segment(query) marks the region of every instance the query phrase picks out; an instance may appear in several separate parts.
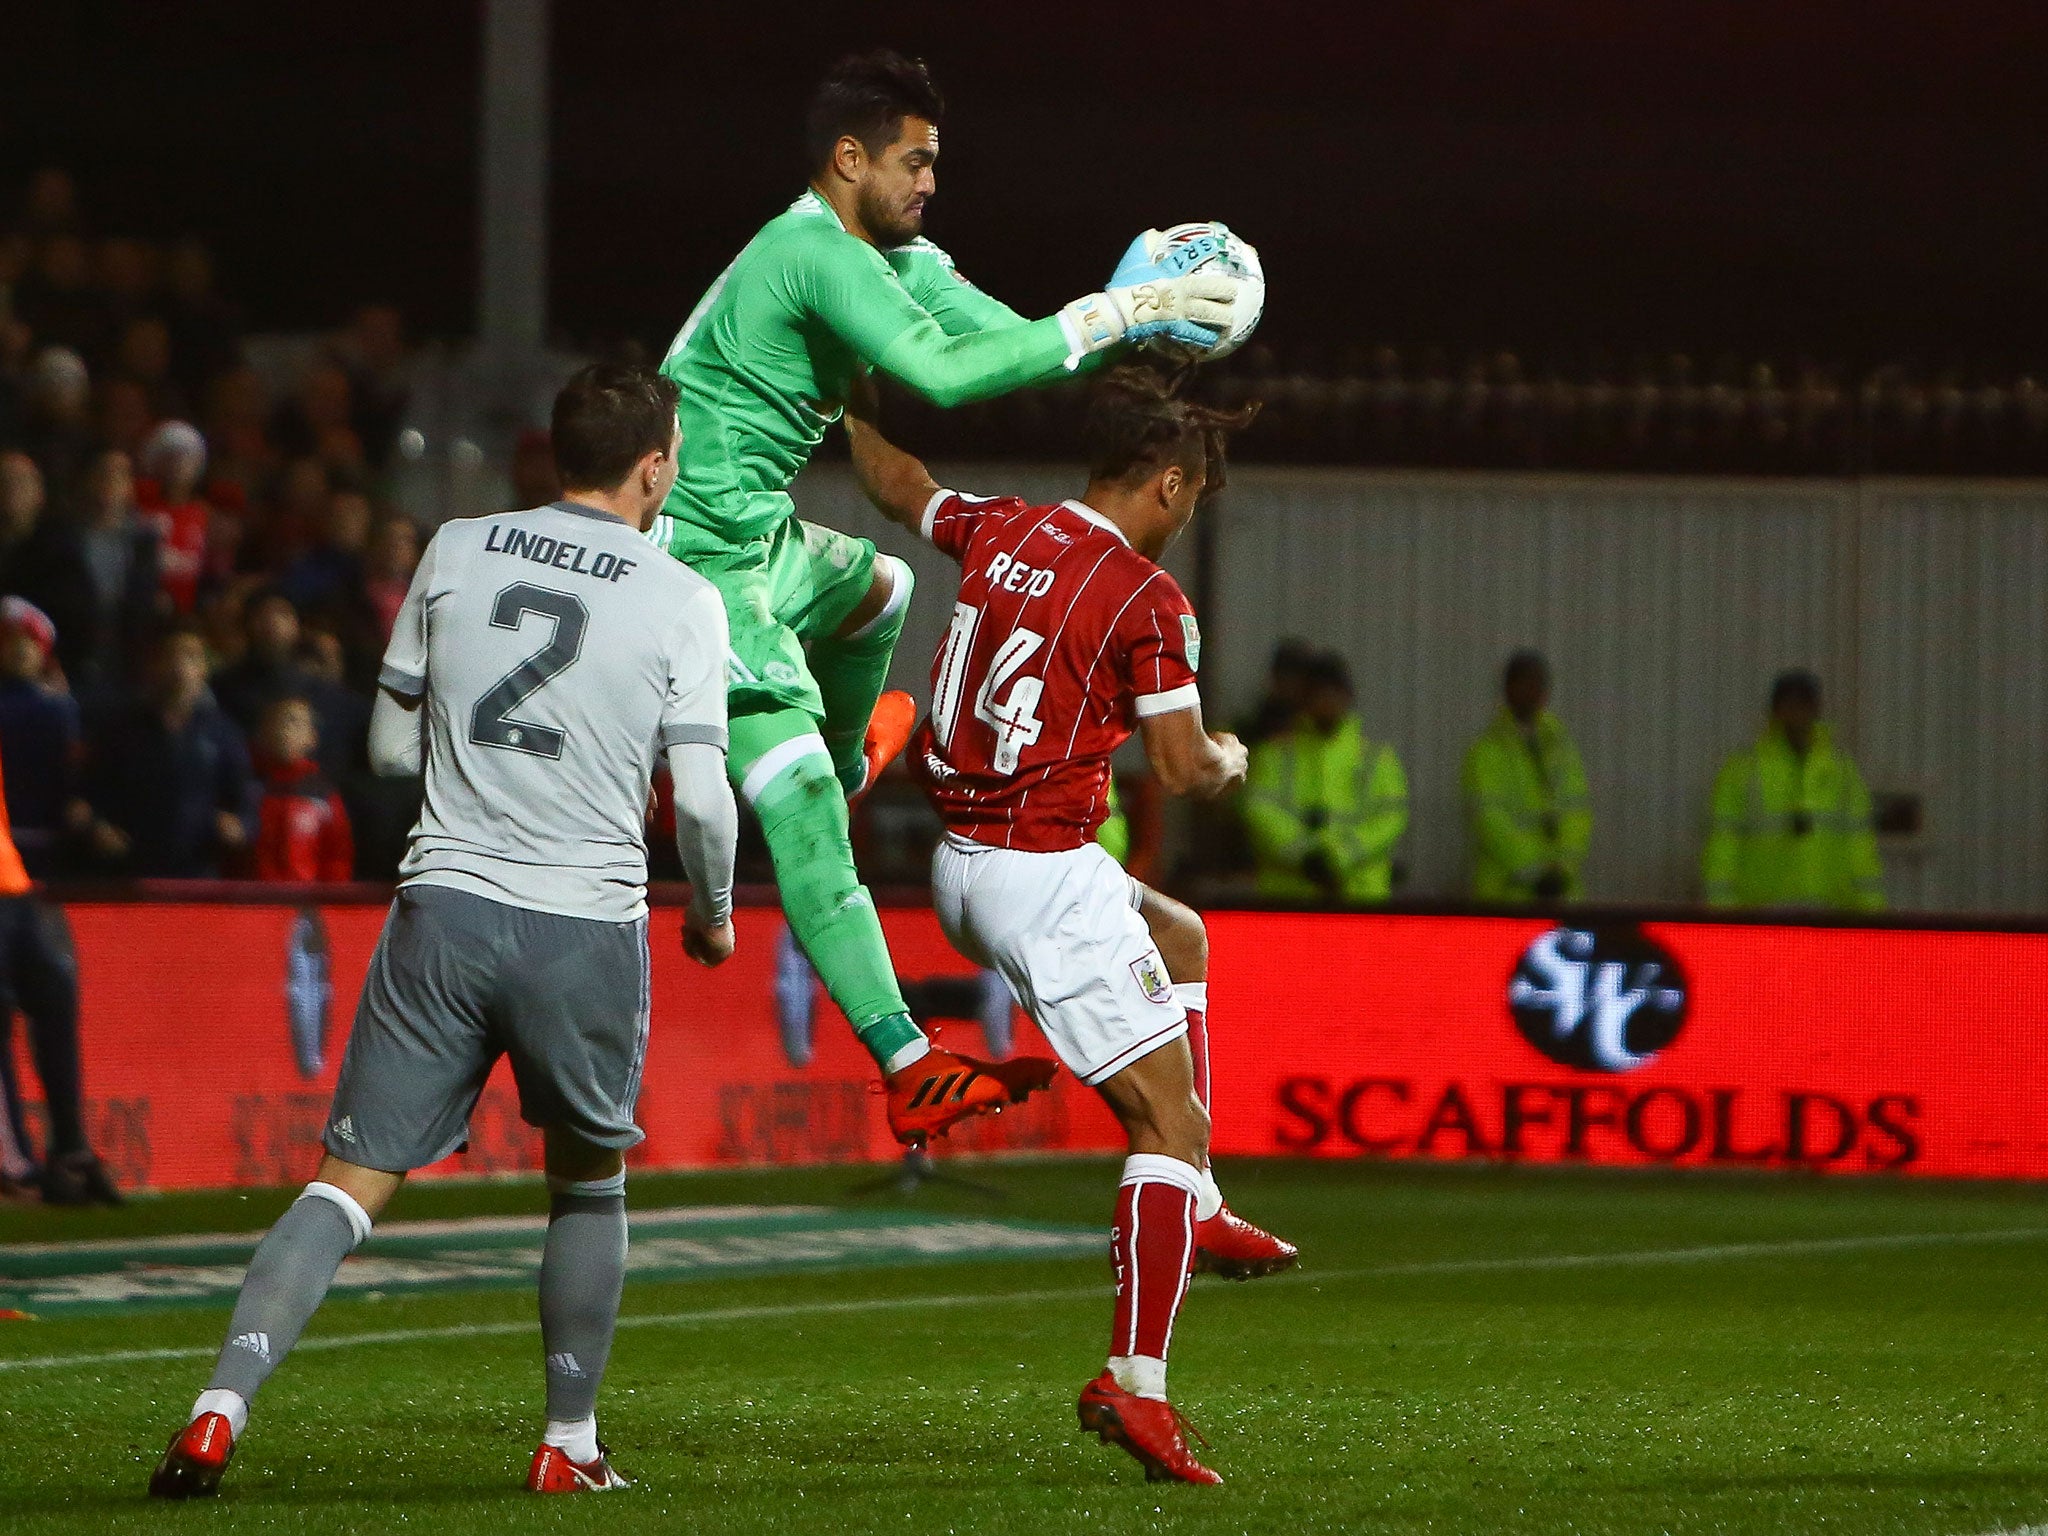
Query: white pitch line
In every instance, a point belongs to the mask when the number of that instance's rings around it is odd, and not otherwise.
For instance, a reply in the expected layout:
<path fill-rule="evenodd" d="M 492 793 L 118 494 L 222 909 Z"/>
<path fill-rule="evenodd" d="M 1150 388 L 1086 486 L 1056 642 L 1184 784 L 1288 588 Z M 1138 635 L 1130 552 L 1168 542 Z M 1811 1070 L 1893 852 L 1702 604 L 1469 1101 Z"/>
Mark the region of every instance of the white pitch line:
<path fill-rule="evenodd" d="M 1887 1234 L 1704 1245 L 1681 1248 L 1431 1261 L 1325 1270 L 1297 1270 L 1267 1283 L 1303 1283 L 1477 1272 L 1716 1262 L 1722 1260 L 2028 1240 L 2048 1236 L 2048 1226 L 1983 1230 Z M 621 1316 L 618 1327 L 679 1327 L 814 1316 L 860 1314 L 924 1308 L 1097 1299 L 1105 1293 L 1103 1285 L 1083 1287 L 796 1302 Z M 536 1324 L 524 1320 L 385 1330 L 303 1339 L 296 1353 L 416 1341 L 531 1334 Z M 129 1363 L 210 1358 L 218 1354 L 218 1346 L 189 1346 L 0 1360 L 0 1371 L 57 1370 Z M 2048 1536 L 2048 1527 L 2030 1527 L 2008 1536 Z"/>
<path fill-rule="evenodd" d="M 8 1244 L 0 1256 L 85 1254 L 141 1249 L 162 1253 L 227 1247 L 254 1247 L 265 1234 L 263 1230 L 230 1232 L 190 1233 Z M 551 1219 L 543 1213 L 379 1222 L 373 1231 L 376 1238 L 419 1238 L 542 1233 Z M 653 1230 L 680 1225 L 710 1224 L 725 1221 L 829 1214 L 831 1208 L 818 1205 L 692 1205 L 649 1208 L 628 1213 L 629 1228 Z"/>

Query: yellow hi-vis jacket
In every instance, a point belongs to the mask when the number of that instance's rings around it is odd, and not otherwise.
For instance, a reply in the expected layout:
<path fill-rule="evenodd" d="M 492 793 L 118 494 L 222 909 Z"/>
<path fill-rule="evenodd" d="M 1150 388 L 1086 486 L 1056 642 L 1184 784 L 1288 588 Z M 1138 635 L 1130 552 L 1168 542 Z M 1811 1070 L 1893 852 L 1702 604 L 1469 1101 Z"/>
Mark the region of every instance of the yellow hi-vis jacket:
<path fill-rule="evenodd" d="M 1384 901 L 1392 893 L 1392 851 L 1408 823 L 1407 782 L 1401 765 L 1390 745 L 1368 741 L 1357 716 L 1346 716 L 1326 738 L 1306 723 L 1273 736 L 1250 750 L 1244 809 L 1245 822 L 1258 865 L 1257 887 L 1262 895 L 1312 899 L 1326 892 L 1302 873 L 1303 860 L 1318 852 L 1336 879 L 1339 899 L 1358 903 Z"/>
<path fill-rule="evenodd" d="M 1535 886 L 1547 869 L 1556 868 L 1565 875 L 1564 900 L 1582 896 L 1581 873 L 1593 830 L 1589 794 L 1580 752 L 1559 720 L 1546 710 L 1536 719 L 1533 745 L 1508 709 L 1502 708 L 1490 726 L 1469 748 L 1463 765 L 1462 784 L 1471 841 L 1471 895 L 1478 901 L 1525 904 L 1537 898 Z"/>
<path fill-rule="evenodd" d="M 1835 750 L 1827 725 L 1817 725 L 1809 752 L 1802 761 L 1779 726 L 1772 724 L 1753 748 L 1732 755 L 1722 767 L 1714 787 L 1711 825 L 1702 860 L 1706 896 L 1711 905 L 1741 907 L 1812 907 L 1872 911 L 1884 908 L 1881 868 L 1867 787 L 1853 762 Z"/>
<path fill-rule="evenodd" d="M 1095 840 L 1119 864 L 1125 863 L 1129 852 L 1130 834 L 1128 820 L 1121 806 L 1114 776 L 1111 777 L 1106 802 L 1107 815 L 1097 831 Z"/>

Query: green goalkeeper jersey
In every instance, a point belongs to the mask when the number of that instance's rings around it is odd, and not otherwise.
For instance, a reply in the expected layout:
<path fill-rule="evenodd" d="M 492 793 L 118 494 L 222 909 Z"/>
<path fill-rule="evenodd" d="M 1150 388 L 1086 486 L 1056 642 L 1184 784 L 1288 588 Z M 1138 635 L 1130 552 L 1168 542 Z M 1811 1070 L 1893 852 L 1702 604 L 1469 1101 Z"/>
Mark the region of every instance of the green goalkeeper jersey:
<path fill-rule="evenodd" d="M 841 410 L 856 371 L 875 366 L 943 407 L 983 399 L 1060 375 L 1079 361 L 1058 317 L 1029 321 L 961 278 L 947 254 L 922 238 L 885 253 L 846 231 L 829 204 L 811 191 L 763 228 L 703 296 L 676 337 L 661 368 L 680 388 L 681 463 L 655 537 L 680 559 L 766 536 L 794 513 L 788 488 Z"/>

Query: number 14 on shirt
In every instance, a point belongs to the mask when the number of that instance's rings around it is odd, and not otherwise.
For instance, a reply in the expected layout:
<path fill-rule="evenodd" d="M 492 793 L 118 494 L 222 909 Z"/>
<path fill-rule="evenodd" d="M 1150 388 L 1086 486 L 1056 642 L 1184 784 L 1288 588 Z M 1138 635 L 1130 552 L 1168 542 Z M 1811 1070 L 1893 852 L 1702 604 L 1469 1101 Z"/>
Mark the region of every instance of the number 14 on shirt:
<path fill-rule="evenodd" d="M 993 766 L 1001 774 L 1015 773 L 1022 751 L 1039 740 L 1043 723 L 1035 714 L 1044 686 L 1043 678 L 1016 675 L 1044 645 L 1044 636 L 1024 627 L 1012 631 L 992 660 L 974 703 L 974 716 L 990 726 L 997 738 Z M 982 611 L 969 603 L 957 602 L 942 652 L 932 711 L 933 733 L 942 748 L 950 747 L 957 720 L 968 660 Z M 997 695 L 1009 684 L 1008 696 L 998 702 Z"/>

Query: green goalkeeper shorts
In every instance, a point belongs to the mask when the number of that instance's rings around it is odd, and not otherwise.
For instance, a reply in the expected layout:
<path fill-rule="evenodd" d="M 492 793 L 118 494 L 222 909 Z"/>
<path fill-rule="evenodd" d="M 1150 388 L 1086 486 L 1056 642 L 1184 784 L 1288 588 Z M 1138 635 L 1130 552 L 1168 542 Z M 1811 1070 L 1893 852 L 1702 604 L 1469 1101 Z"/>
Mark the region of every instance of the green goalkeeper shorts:
<path fill-rule="evenodd" d="M 663 516 L 651 534 L 655 541 L 719 588 L 729 619 L 729 709 L 734 715 L 791 707 L 823 720 L 823 702 L 806 660 L 806 647 L 835 633 L 869 590 L 877 550 L 872 541 L 789 518 L 767 536 L 736 545 L 694 525 Z"/>

